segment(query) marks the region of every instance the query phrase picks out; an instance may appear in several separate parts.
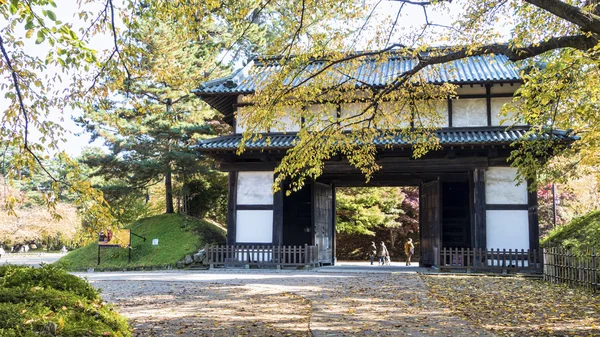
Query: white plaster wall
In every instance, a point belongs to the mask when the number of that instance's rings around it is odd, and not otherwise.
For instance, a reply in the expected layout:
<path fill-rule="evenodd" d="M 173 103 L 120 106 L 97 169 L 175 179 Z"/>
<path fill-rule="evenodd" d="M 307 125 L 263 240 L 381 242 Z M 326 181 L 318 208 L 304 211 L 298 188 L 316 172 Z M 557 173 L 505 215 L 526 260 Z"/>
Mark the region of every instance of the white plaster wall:
<path fill-rule="evenodd" d="M 310 112 L 313 114 L 317 114 L 321 116 L 320 119 L 326 121 L 333 121 L 337 120 L 337 105 L 331 104 L 314 104 L 309 107 Z"/>
<path fill-rule="evenodd" d="M 515 179 L 517 175 L 517 169 L 510 167 L 489 167 L 485 173 L 485 182 L 486 204 L 528 204 L 527 185 L 525 182 L 517 186 Z"/>
<path fill-rule="evenodd" d="M 520 86 L 520 84 L 512 84 L 514 85 L 506 84 L 502 85 L 496 84 L 491 87 L 490 93 L 494 94 L 499 93 L 514 93 Z"/>
<path fill-rule="evenodd" d="M 487 249 L 529 249 L 529 232 L 528 211 L 524 210 L 488 210 L 486 213 L 486 233 Z"/>
<path fill-rule="evenodd" d="M 366 103 L 348 103 L 346 104 L 342 104 L 341 107 L 340 111 L 341 119 L 343 120 L 352 116 L 355 116 L 359 114 L 363 113 L 364 109 L 369 105 Z M 366 117 L 360 116 L 362 117 L 355 119 L 357 120 L 351 119 L 345 122 L 343 122 L 344 124 L 353 123 L 357 121 Z M 350 128 L 345 128 L 348 129 Z"/>
<path fill-rule="evenodd" d="M 273 199 L 272 186 L 274 179 L 273 171 L 243 171 L 238 173 L 237 188 L 237 205 L 269 205 L 273 204 Z"/>
<path fill-rule="evenodd" d="M 236 122 L 235 127 L 235 133 L 242 133 L 244 132 L 246 128 L 245 127 L 244 114 L 243 114 L 245 107 L 237 107 L 235 115 Z"/>
<path fill-rule="evenodd" d="M 432 126 L 437 127 L 448 127 L 448 103 L 445 99 L 444 101 L 438 100 L 439 101 L 434 101 L 430 103 L 436 111 L 439 117 L 435 122 L 430 118 L 425 117 L 421 118 L 421 123 L 426 127 Z M 415 126 L 418 126 L 419 121 L 415 118 Z"/>
<path fill-rule="evenodd" d="M 236 213 L 236 243 L 272 243 L 273 229 L 273 210 L 238 210 Z"/>
<path fill-rule="evenodd" d="M 453 114 L 452 119 L 453 127 L 487 126 L 487 109 L 486 98 L 480 99 L 458 99 L 452 101 L 452 106 Z"/>
<path fill-rule="evenodd" d="M 377 118 L 379 123 L 379 128 L 386 129 L 400 129 L 410 127 L 410 123 L 411 119 L 410 112 L 405 107 L 400 105 L 393 102 L 383 102 L 379 104 L 379 108 L 383 113 Z"/>
<path fill-rule="evenodd" d="M 310 113 L 313 114 L 318 115 L 318 118 L 313 119 L 305 121 L 306 127 L 310 130 L 316 130 L 318 131 L 322 129 L 326 126 L 337 121 L 337 104 L 314 104 L 308 108 Z"/>
<path fill-rule="evenodd" d="M 456 89 L 456 94 L 460 96 L 461 95 L 469 95 L 482 94 L 486 94 L 486 88 L 480 85 L 475 85 L 472 87 L 468 85 L 465 86 L 461 87 L 460 87 Z"/>
<path fill-rule="evenodd" d="M 299 107 L 284 107 L 284 116 L 280 120 L 281 124 L 275 126 L 271 131 L 274 132 L 296 132 L 300 130 L 300 117 L 301 112 Z"/>
<path fill-rule="evenodd" d="M 243 107 L 237 107 L 237 110 L 235 115 L 236 121 L 235 133 L 239 133 L 238 134 L 242 133 L 247 129 L 245 125 L 246 124 L 247 116 L 245 113 L 249 107 L 245 106 L 241 106 Z M 263 129 L 264 130 L 259 130 L 256 132 L 262 133 L 267 131 Z"/>
<path fill-rule="evenodd" d="M 491 98 L 491 108 L 492 126 L 499 126 L 501 125 L 506 126 L 510 126 L 515 124 L 515 120 L 513 116 L 513 112 L 509 112 L 509 114 L 505 116 L 500 114 L 502 107 L 506 104 L 512 104 L 512 98 Z"/>

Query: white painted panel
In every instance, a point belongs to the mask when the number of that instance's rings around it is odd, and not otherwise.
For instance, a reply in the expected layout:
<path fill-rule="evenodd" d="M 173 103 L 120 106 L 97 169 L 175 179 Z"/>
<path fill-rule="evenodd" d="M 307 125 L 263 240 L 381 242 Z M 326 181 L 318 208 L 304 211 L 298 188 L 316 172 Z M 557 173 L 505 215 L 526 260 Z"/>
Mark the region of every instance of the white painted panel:
<path fill-rule="evenodd" d="M 512 98 L 491 98 L 491 108 L 492 126 L 510 126 L 515 124 L 516 120 L 513 116 L 514 113 L 512 111 L 507 115 L 500 115 L 502 107 L 506 104 L 512 104 Z"/>
<path fill-rule="evenodd" d="M 242 133 L 247 129 L 246 125 L 249 113 L 248 110 L 251 107 L 245 106 L 241 106 L 243 107 L 237 107 L 236 110 L 237 110 L 235 114 L 236 121 L 235 128 L 235 133 Z M 263 130 L 258 130 L 257 132 L 261 133 L 265 132 L 264 128 Z"/>
<path fill-rule="evenodd" d="M 300 108 L 296 107 L 284 107 L 284 116 L 279 119 L 279 123 L 273 127 L 272 132 L 296 132 L 300 130 L 300 123 L 301 113 Z"/>
<path fill-rule="evenodd" d="M 325 127 L 337 121 L 337 104 L 316 104 L 309 106 L 309 112 L 315 117 L 313 118 L 305 120 L 306 129 L 320 131 Z"/>
<path fill-rule="evenodd" d="M 414 122 L 416 127 L 422 126 L 425 127 L 448 127 L 448 104 L 446 100 L 438 100 L 427 103 L 432 105 L 423 109 L 430 110 L 432 106 L 434 108 L 439 117 L 434 120 L 431 118 L 427 118 L 423 117 L 420 121 L 423 125 L 419 125 L 419 121 L 416 117 Z"/>
<path fill-rule="evenodd" d="M 465 86 L 461 87 L 460 87 L 456 89 L 456 94 L 460 96 L 461 95 L 469 95 L 482 94 L 482 95 L 486 94 L 486 88 L 480 85 L 475 85 L 472 87 L 468 85 Z"/>
<path fill-rule="evenodd" d="M 313 114 L 320 115 L 320 120 L 332 122 L 335 122 L 337 119 L 337 105 L 331 104 L 314 104 L 309 107 L 310 112 Z"/>
<path fill-rule="evenodd" d="M 486 233 L 487 249 L 529 249 L 529 234 L 528 211 L 524 210 L 488 210 L 486 213 Z"/>
<path fill-rule="evenodd" d="M 401 105 L 394 102 L 383 102 L 379 104 L 379 108 L 381 113 L 378 117 L 377 115 L 378 127 L 381 129 L 400 129 L 410 127 L 410 123 L 411 119 L 410 113 L 406 107 Z"/>
<path fill-rule="evenodd" d="M 528 204 L 527 185 L 526 183 L 522 183 L 517 186 L 517 181 L 515 181 L 517 174 L 517 169 L 512 167 L 491 167 L 486 170 L 485 177 L 485 182 L 486 204 Z"/>
<path fill-rule="evenodd" d="M 245 130 L 245 118 L 244 111 L 245 107 L 237 107 L 235 115 L 236 122 L 235 125 L 235 133 L 243 133 Z"/>
<path fill-rule="evenodd" d="M 513 84 L 515 85 L 506 84 L 502 85 L 496 84 L 491 87 L 491 92 L 492 94 L 501 93 L 514 93 L 520 86 L 520 84 Z"/>
<path fill-rule="evenodd" d="M 359 117 L 355 120 L 350 117 L 355 116 L 364 112 L 364 109 L 369 105 L 366 103 L 348 103 L 346 104 L 342 104 L 340 114 L 342 120 L 351 118 L 345 122 L 341 122 L 345 124 L 352 123 L 365 118 L 368 116 L 363 116 Z"/>
<path fill-rule="evenodd" d="M 273 210 L 238 210 L 236 213 L 236 243 L 272 243 L 273 229 Z"/>
<path fill-rule="evenodd" d="M 487 116 L 486 99 L 483 98 L 479 99 L 463 99 L 453 100 L 452 105 L 453 115 L 452 122 L 454 127 L 487 126 Z"/>
<path fill-rule="evenodd" d="M 273 204 L 273 198 L 272 187 L 274 176 L 272 171 L 242 171 L 238 173 L 237 188 L 237 205 L 268 205 Z"/>

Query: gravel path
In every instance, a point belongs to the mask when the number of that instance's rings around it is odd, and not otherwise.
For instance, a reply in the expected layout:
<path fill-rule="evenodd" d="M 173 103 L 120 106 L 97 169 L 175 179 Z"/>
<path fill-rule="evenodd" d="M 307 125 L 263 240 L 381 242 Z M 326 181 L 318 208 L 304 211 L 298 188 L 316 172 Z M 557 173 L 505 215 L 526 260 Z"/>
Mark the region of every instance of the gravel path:
<path fill-rule="evenodd" d="M 455 316 L 439 302 L 432 298 L 418 274 L 414 273 L 392 274 L 327 274 L 310 272 L 294 273 L 252 272 L 247 273 L 233 272 L 199 272 L 200 276 L 188 279 L 174 272 L 172 279 L 186 279 L 186 281 L 168 281 L 168 275 L 152 278 L 152 273 L 138 274 L 130 278 L 90 277 L 92 284 L 101 289 L 105 300 L 116 304 L 124 315 L 129 318 L 137 336 L 371 336 L 492 336 Z"/>

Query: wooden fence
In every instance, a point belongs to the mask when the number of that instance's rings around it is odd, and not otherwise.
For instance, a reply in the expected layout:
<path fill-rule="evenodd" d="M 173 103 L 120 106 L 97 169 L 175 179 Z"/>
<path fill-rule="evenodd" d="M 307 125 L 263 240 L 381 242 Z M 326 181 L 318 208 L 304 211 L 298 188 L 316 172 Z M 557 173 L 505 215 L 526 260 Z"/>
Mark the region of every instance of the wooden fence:
<path fill-rule="evenodd" d="M 203 263 L 211 268 L 216 266 L 233 267 L 258 266 L 273 266 L 277 268 L 287 266 L 316 266 L 319 264 L 318 255 L 318 247 L 306 245 L 302 246 L 284 246 L 262 245 L 228 245 L 224 246 L 207 246 L 205 249 L 206 256 Z"/>
<path fill-rule="evenodd" d="M 464 248 L 442 248 L 439 253 L 438 267 L 440 271 L 462 270 L 471 271 L 498 271 L 503 273 L 516 272 L 541 273 L 543 268 L 540 251 L 536 250 L 521 250 L 491 249 L 491 250 Z"/>
<path fill-rule="evenodd" d="M 594 292 L 600 291 L 600 256 L 593 247 L 584 254 L 575 254 L 572 250 L 559 247 L 543 248 L 544 267 L 543 272 L 545 281 L 556 283 L 563 283 L 572 286 L 584 287 Z"/>

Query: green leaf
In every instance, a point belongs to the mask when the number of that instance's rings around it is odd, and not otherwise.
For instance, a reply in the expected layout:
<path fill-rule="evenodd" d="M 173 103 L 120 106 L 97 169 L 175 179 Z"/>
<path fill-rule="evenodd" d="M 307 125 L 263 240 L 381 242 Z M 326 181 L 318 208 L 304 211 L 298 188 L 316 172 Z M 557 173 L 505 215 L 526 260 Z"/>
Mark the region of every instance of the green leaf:
<path fill-rule="evenodd" d="M 29 38 L 33 35 L 33 31 L 32 29 L 28 29 L 30 30 L 27 30 L 25 36 L 27 37 L 25 38 Z"/>
<path fill-rule="evenodd" d="M 31 30 L 33 27 L 33 22 L 32 20 L 28 20 L 25 26 L 26 31 L 27 30 Z"/>
<path fill-rule="evenodd" d="M 56 21 L 56 16 L 54 12 L 50 10 L 47 10 L 47 17 L 51 19 L 52 21 Z"/>
<path fill-rule="evenodd" d="M 41 44 L 45 39 L 45 34 L 41 30 L 37 32 L 37 38 L 35 42 L 37 44 Z"/>

